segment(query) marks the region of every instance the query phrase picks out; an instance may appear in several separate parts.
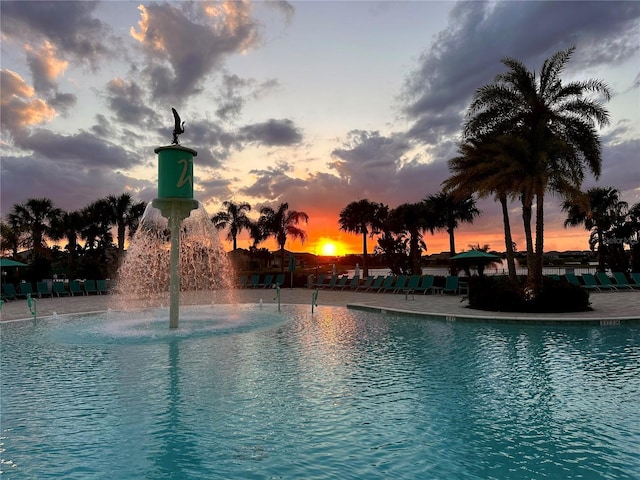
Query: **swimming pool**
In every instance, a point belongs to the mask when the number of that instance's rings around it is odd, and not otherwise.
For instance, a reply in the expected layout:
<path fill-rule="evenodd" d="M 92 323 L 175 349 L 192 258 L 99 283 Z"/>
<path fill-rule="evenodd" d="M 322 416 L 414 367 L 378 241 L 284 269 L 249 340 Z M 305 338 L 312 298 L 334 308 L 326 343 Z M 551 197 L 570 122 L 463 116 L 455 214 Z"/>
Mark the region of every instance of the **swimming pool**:
<path fill-rule="evenodd" d="M 640 478 L 640 328 L 636 327 L 545 326 L 459 323 L 382 315 L 333 307 L 319 307 L 312 316 L 309 306 L 283 305 L 282 312 L 254 306 L 197 307 L 182 315 L 180 331 L 168 332 L 166 311 L 151 311 L 136 319 L 117 313 L 100 316 L 76 316 L 2 324 L 1 385 L 2 470 L 4 478 L 126 479 L 371 479 Z"/>

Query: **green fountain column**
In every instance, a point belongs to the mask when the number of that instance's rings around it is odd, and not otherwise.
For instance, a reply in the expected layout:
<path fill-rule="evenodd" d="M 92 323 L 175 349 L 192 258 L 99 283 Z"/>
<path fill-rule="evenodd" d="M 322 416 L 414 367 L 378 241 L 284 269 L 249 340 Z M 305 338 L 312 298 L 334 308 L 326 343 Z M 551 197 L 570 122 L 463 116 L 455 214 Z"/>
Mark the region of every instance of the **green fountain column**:
<path fill-rule="evenodd" d="M 158 197 L 152 201 L 152 205 L 160 210 L 163 217 L 167 218 L 169 224 L 171 240 L 170 261 L 170 328 L 174 329 L 179 327 L 179 306 L 180 284 L 179 259 L 180 255 L 180 228 L 183 220 L 189 216 L 191 211 L 197 208 L 198 202 L 193 199 L 193 157 L 198 156 L 195 150 L 175 144 L 159 147 L 154 150 L 158 157 Z"/>

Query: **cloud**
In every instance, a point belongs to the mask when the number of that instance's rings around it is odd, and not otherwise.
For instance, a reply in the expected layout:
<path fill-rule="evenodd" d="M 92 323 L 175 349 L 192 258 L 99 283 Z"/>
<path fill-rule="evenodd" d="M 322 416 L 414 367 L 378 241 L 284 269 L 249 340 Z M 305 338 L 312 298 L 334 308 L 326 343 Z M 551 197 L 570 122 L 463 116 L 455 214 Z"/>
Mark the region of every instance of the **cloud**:
<path fill-rule="evenodd" d="M 258 26 L 250 15 L 250 3 L 245 1 L 227 1 L 220 4 L 205 2 L 196 2 L 174 5 L 165 3 L 159 4 L 140 5 L 141 18 L 136 29 L 132 27 L 130 31 L 131 36 L 140 42 L 149 59 L 149 66 L 144 70 L 155 97 L 178 99 L 201 92 L 203 79 L 220 65 L 227 56 L 234 53 L 240 53 L 257 44 L 258 36 Z"/>
<path fill-rule="evenodd" d="M 37 129 L 31 133 L 18 136 L 14 139 L 16 146 L 25 150 L 32 151 L 34 156 L 56 162 L 55 167 L 60 168 L 62 163 L 74 165 L 78 168 L 111 170 L 116 169 L 128 169 L 141 164 L 141 160 L 120 146 L 106 141 L 86 132 L 81 132 L 71 135 L 63 135 L 44 129 Z"/>
<path fill-rule="evenodd" d="M 64 73 L 68 66 L 68 61 L 58 58 L 54 47 L 49 41 L 45 41 L 39 50 L 35 50 L 30 44 L 25 45 L 25 50 L 28 64 L 32 74 L 35 90 L 41 93 L 45 93 L 51 90 L 57 90 L 57 78 Z"/>
<path fill-rule="evenodd" d="M 258 84 L 255 79 L 245 79 L 233 74 L 224 74 L 222 77 L 221 93 L 215 97 L 215 102 L 220 106 L 216 111 L 216 115 L 223 120 L 229 120 L 237 118 L 240 114 L 244 106 L 249 98 L 255 100 L 260 98 L 267 92 L 278 86 L 278 82 L 274 78 Z"/>
<path fill-rule="evenodd" d="M 437 35 L 429 49 L 421 55 L 417 68 L 407 76 L 401 97 L 404 105 L 404 113 L 415 122 L 409 133 L 413 138 L 432 144 L 458 133 L 464 112 L 475 89 L 492 81 L 495 75 L 505 69 L 499 60 L 507 56 L 516 58 L 533 69 L 539 69 L 543 59 L 556 51 L 576 44 L 578 49 L 569 67 L 577 71 L 586 66 L 598 66 L 616 64 L 631 57 L 638 50 L 637 35 L 637 21 L 640 16 L 640 4 L 636 2 L 459 2 L 451 11 L 448 27 Z"/>
<path fill-rule="evenodd" d="M 288 146 L 297 144 L 301 142 L 303 137 L 301 131 L 295 126 L 294 122 L 288 119 L 270 119 L 265 122 L 244 126 L 239 131 L 239 138 L 244 141 L 265 146 Z"/>
<path fill-rule="evenodd" d="M 108 43 L 108 29 L 105 24 L 93 16 L 99 2 L 45 1 L 2 1 L 2 7 L 1 28 L 4 35 L 31 42 L 39 38 L 47 39 L 55 50 L 96 67 L 101 57 L 109 52 Z"/>
<path fill-rule="evenodd" d="M 0 69 L 0 123 L 3 129 L 9 132 L 15 136 L 23 129 L 28 126 L 37 125 L 50 120 L 55 116 L 55 110 L 42 99 L 35 97 L 35 92 L 34 88 L 27 84 L 19 74 L 10 70 Z"/>
<path fill-rule="evenodd" d="M 145 100 L 146 92 L 134 81 L 130 81 L 119 78 L 115 78 L 108 82 L 105 91 L 108 106 L 114 113 L 118 120 L 127 124 L 149 128 L 157 122 L 157 116 L 155 112 L 145 104 Z"/>
<path fill-rule="evenodd" d="M 130 191 L 134 193 L 156 187 L 148 181 L 133 178 L 108 168 L 80 168 L 72 162 L 58 162 L 55 168 L 51 168 L 51 160 L 43 157 L 38 154 L 26 157 L 3 157 L 2 163 L 1 190 L 1 198 L 2 208 L 4 212 L 8 211 L 13 204 L 31 198 L 38 198 L 45 197 L 53 199 L 57 206 L 67 211 L 71 211 L 81 209 L 93 201 L 111 194 L 118 194 L 124 191 Z"/>

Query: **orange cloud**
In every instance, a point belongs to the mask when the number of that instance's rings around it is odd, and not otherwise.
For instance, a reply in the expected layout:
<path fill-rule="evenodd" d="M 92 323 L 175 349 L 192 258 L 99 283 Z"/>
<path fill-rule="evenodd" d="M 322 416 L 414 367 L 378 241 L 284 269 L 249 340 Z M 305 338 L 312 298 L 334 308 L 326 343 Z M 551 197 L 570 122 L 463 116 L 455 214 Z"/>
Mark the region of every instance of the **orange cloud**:
<path fill-rule="evenodd" d="M 34 88 L 26 83 L 22 77 L 17 73 L 10 70 L 0 69 L 1 83 L 1 88 L 0 105 L 3 111 L 2 120 L 2 126 L 11 132 L 20 127 L 25 127 L 42 123 L 50 120 L 54 117 L 56 113 L 55 109 L 51 107 L 43 100 L 39 98 L 33 98 L 35 94 Z"/>
<path fill-rule="evenodd" d="M 45 41 L 40 49 L 36 51 L 31 45 L 26 44 L 24 48 L 28 56 L 38 60 L 41 66 L 41 71 L 49 81 L 53 81 L 59 77 L 68 67 L 68 61 L 57 58 L 55 48 L 49 41 Z"/>

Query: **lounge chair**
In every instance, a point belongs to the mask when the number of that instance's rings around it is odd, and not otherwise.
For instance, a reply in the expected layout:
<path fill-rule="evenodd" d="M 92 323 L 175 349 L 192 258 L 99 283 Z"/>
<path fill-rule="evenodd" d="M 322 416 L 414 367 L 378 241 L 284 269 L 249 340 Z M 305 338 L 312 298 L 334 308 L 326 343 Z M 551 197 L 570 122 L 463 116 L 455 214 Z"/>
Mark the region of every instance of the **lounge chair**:
<path fill-rule="evenodd" d="M 273 274 L 266 274 L 262 282 L 261 282 L 256 285 L 256 289 L 258 287 L 267 288 L 272 286 L 273 284 Z"/>
<path fill-rule="evenodd" d="M 360 279 L 360 275 L 355 275 L 340 289 L 342 290 L 349 289 L 354 290 L 358 287 Z"/>
<path fill-rule="evenodd" d="M 109 286 L 107 280 L 103 279 L 101 280 L 96 280 L 96 286 L 98 291 L 101 295 L 105 294 L 109 294 Z"/>
<path fill-rule="evenodd" d="M 565 272 L 564 277 L 567 281 L 569 283 L 575 286 L 583 287 L 589 289 L 588 287 L 581 283 L 576 275 L 572 273 L 566 273 Z"/>
<path fill-rule="evenodd" d="M 451 276 L 451 275 L 446 277 L 445 286 L 442 291 L 444 292 L 442 293 L 452 293 L 458 296 L 460 287 L 459 282 L 460 284 L 459 279 L 457 276 Z"/>
<path fill-rule="evenodd" d="M 65 289 L 64 282 L 59 281 L 58 283 L 54 281 L 52 286 L 53 288 L 53 293 L 58 297 L 64 296 L 68 296 L 71 294 Z"/>
<path fill-rule="evenodd" d="M 17 297 L 17 293 L 14 285 L 10 283 L 6 283 L 8 284 L 2 284 L 2 298 L 5 300 L 15 300 Z"/>
<path fill-rule="evenodd" d="M 599 283 L 601 288 L 605 288 L 611 290 L 617 291 L 618 290 L 617 286 L 612 283 L 611 280 L 605 273 L 601 272 L 597 272 L 596 275 L 596 279 L 598 283 Z"/>
<path fill-rule="evenodd" d="M 402 288 L 399 287 L 401 292 L 408 293 L 412 294 L 419 290 L 419 286 L 421 279 L 421 275 L 414 274 L 408 277 L 406 285 Z"/>
<path fill-rule="evenodd" d="M 80 282 L 77 280 L 71 280 L 69 283 L 69 292 L 71 296 L 80 295 L 84 297 L 85 293 L 81 287 Z"/>
<path fill-rule="evenodd" d="M 260 282 L 259 283 L 260 278 L 260 274 L 254 274 L 250 276 L 249 280 L 246 285 L 246 288 L 256 288 Z"/>
<path fill-rule="evenodd" d="M 53 294 L 51 289 L 46 281 L 40 281 L 36 283 L 36 288 L 39 299 L 40 298 L 47 297 L 45 296 L 53 297 Z"/>
<path fill-rule="evenodd" d="M 237 284 L 236 285 L 237 288 L 245 288 L 247 284 L 248 279 L 247 275 L 241 275 L 238 280 Z"/>
<path fill-rule="evenodd" d="M 84 285 L 84 289 L 86 294 L 89 295 L 95 294 L 96 295 L 100 295 L 100 293 L 97 288 L 95 280 L 85 280 Z"/>
<path fill-rule="evenodd" d="M 322 288 L 323 285 L 326 278 L 326 275 L 324 274 L 319 274 L 318 277 L 313 285 L 314 288 Z"/>
<path fill-rule="evenodd" d="M 375 278 L 374 276 L 367 276 L 367 277 L 362 285 L 358 285 L 355 289 L 355 291 L 359 291 L 362 290 L 366 291 L 372 285 Z"/>
<path fill-rule="evenodd" d="M 623 272 L 613 272 L 612 274 L 616 283 L 616 287 L 620 289 L 627 289 L 632 290 L 636 288 L 640 289 L 640 285 L 636 285 L 630 284 Z"/>
<path fill-rule="evenodd" d="M 282 287 L 285 281 L 285 274 L 281 274 L 278 274 L 275 281 L 275 284 Z"/>
<path fill-rule="evenodd" d="M 367 291 L 372 290 L 376 292 L 381 288 L 385 279 L 385 275 L 378 275 L 374 280 L 370 287 L 369 287 L 364 291 L 369 292 Z"/>
<path fill-rule="evenodd" d="M 393 291 L 394 287 L 393 286 L 396 277 L 395 277 L 391 275 L 386 277 L 385 277 L 383 282 L 381 286 L 377 291 L 377 293 L 383 293 L 389 291 Z"/>
<path fill-rule="evenodd" d="M 348 275 L 343 275 L 343 276 L 339 278 L 339 279 L 333 287 L 331 287 L 332 291 L 335 287 L 335 289 L 341 289 L 346 286 L 347 282 L 349 279 Z"/>
<path fill-rule="evenodd" d="M 323 288 L 322 289 L 326 288 L 331 289 L 336 286 L 336 285 L 338 281 L 338 275 L 333 275 L 330 279 L 326 284 L 322 284 L 319 288 Z"/>
<path fill-rule="evenodd" d="M 397 279 L 392 292 L 393 293 L 403 292 L 406 287 L 408 281 L 408 277 L 405 275 L 399 275 Z"/>
<path fill-rule="evenodd" d="M 586 287 L 592 289 L 599 291 L 605 290 L 609 290 L 609 291 L 613 290 L 612 288 L 608 288 L 598 284 L 596 277 L 592 274 L 587 273 L 583 273 L 581 276 L 584 282 Z"/>
<path fill-rule="evenodd" d="M 33 291 L 31 283 L 26 282 L 22 282 L 18 284 L 18 291 L 16 295 L 17 297 L 22 298 L 27 298 L 27 294 L 33 296 Z"/>
<path fill-rule="evenodd" d="M 632 281 L 633 282 L 629 284 L 634 288 L 640 288 L 640 273 L 633 272 L 630 274 Z"/>
<path fill-rule="evenodd" d="M 424 275 L 421 280 L 420 285 L 414 290 L 417 292 L 422 292 L 423 294 L 432 293 L 442 294 L 442 288 L 434 286 L 435 277 L 432 275 Z"/>

